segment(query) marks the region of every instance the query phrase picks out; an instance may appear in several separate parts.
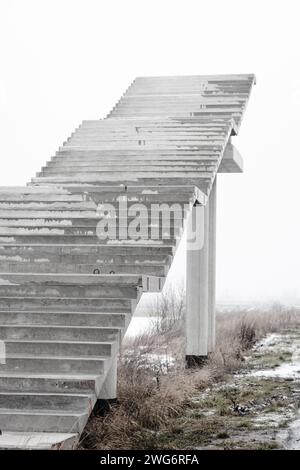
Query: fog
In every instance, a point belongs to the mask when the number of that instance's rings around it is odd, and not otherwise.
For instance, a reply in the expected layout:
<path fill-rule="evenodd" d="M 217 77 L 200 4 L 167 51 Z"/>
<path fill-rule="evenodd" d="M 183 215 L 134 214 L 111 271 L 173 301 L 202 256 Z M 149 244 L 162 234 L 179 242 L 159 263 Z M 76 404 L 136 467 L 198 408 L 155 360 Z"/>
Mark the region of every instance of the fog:
<path fill-rule="evenodd" d="M 300 94 L 300 42 L 298 2 L 287 0 L 283 2 L 242 1 L 160 0 L 94 1 L 59 0 L 27 1 L 2 0 L 0 4 L 0 128 L 1 142 L 0 185 L 22 185 L 31 179 L 83 119 L 97 119 L 106 115 L 136 76 L 151 75 L 234 73 L 256 73 L 257 80 L 238 136 L 232 140 L 244 158 L 245 170 L 243 174 L 220 175 L 218 183 L 217 294 L 219 301 L 280 301 L 300 304 L 299 255 L 300 226 L 299 215 L 300 185 L 299 124 Z M 180 276 L 183 271 L 184 258 L 181 250 L 172 276 Z"/>

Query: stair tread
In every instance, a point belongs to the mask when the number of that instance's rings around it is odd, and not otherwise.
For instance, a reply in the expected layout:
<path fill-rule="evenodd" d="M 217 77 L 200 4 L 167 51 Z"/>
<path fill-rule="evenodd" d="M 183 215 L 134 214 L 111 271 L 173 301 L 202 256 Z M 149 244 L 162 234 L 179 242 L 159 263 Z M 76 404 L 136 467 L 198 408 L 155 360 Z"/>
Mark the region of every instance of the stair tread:
<path fill-rule="evenodd" d="M 18 391 L 14 392 L 10 391 L 6 391 L 0 390 L 0 395 L 5 396 L 48 396 L 59 397 L 63 396 L 64 397 L 75 397 L 82 398 L 91 397 L 94 395 L 90 393 L 85 394 L 73 393 L 64 393 L 63 395 L 59 393 L 43 392 L 38 392 Z"/>
<path fill-rule="evenodd" d="M 86 345 L 112 345 L 117 342 L 115 341 L 89 341 L 67 340 L 51 340 L 45 339 L 47 340 L 26 339 L 5 339 L 4 342 L 7 343 L 26 343 L 49 344 L 47 343 L 54 344 L 66 344 L 71 345 L 75 344 L 75 345 L 79 344 Z"/>
<path fill-rule="evenodd" d="M 78 438 L 78 433 L 34 432 L 3 431 L 0 437 L 0 449 L 44 449 L 59 448 L 68 441 L 70 441 L 75 444 Z"/>
<path fill-rule="evenodd" d="M 43 311 L 38 311 L 30 310 L 32 311 L 16 310 L 6 310 L 0 309 L 0 314 L 3 313 L 23 313 L 21 314 L 27 313 L 32 314 L 30 313 L 37 314 L 35 313 L 44 314 L 63 314 L 70 315 L 96 315 L 94 316 L 100 315 L 98 316 L 105 315 L 115 315 L 115 316 L 120 315 L 124 315 L 128 314 L 126 312 L 122 313 L 116 312 L 89 312 L 83 311 L 85 312 L 76 311 L 72 312 L 70 311 L 64 312 L 66 311 L 49 310 L 43 309 Z"/>
<path fill-rule="evenodd" d="M 58 380 L 77 380 L 79 379 L 83 381 L 88 380 L 92 378 L 96 379 L 98 377 L 103 375 L 101 372 L 96 374 L 97 373 L 84 374 L 80 372 L 76 373 L 72 373 L 68 372 L 64 373 L 58 372 L 60 373 L 43 373 L 27 372 L 13 371 L 7 372 L 9 371 L 1 371 L 0 367 L 0 378 L 11 378 L 9 377 L 16 378 L 24 379 L 31 378 L 46 379 L 48 378 Z"/>
<path fill-rule="evenodd" d="M 90 355 L 86 357 L 84 356 L 65 356 L 67 355 L 61 356 L 49 355 L 45 356 L 39 355 L 38 354 L 34 355 L 30 354 L 22 353 L 22 355 L 18 354 L 9 353 L 7 354 L 6 355 L 6 359 L 28 359 L 41 360 L 39 359 L 48 360 L 58 360 L 62 361 L 66 359 L 69 360 L 73 360 L 86 362 L 90 360 L 95 362 L 99 361 L 103 361 L 107 360 L 107 356 L 92 356 Z M 1 363 L 0 365 L 0 371 L 1 369 Z"/>
<path fill-rule="evenodd" d="M 29 410 L 25 409 L 3 408 L 0 407 L 0 418 L 2 414 L 3 415 L 9 414 L 14 415 L 38 415 L 45 416 L 43 415 L 50 416 L 85 416 L 88 414 L 88 410 L 84 411 L 80 411 L 76 410 L 72 411 L 62 410 L 51 410 L 46 408 L 44 409 L 33 409 Z"/>
<path fill-rule="evenodd" d="M 29 324 L 6 324 L 4 325 L 0 324 L 0 328 L 30 328 L 51 329 L 69 329 L 84 330 L 88 329 L 97 330 L 116 330 L 116 334 L 117 333 L 119 329 L 118 327 L 104 326 L 93 326 L 63 325 L 55 325 L 49 324 L 51 325 Z"/>

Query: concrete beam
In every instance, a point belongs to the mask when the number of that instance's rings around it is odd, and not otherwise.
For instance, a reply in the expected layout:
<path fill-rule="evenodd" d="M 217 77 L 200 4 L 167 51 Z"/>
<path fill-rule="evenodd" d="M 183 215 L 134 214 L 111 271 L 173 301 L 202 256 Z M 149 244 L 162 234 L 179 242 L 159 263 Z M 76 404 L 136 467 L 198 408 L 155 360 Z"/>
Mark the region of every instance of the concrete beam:
<path fill-rule="evenodd" d="M 243 159 L 240 153 L 239 152 L 231 142 L 228 142 L 223 155 L 220 165 L 218 169 L 218 173 L 239 173 L 243 172 Z"/>

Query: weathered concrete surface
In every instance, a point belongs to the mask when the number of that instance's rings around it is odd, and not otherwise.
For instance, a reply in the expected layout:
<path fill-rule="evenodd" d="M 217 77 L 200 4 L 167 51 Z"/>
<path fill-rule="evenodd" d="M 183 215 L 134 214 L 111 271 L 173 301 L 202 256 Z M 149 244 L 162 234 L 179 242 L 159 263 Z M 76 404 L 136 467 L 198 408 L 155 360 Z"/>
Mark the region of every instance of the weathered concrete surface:
<path fill-rule="evenodd" d="M 70 450 L 76 448 L 78 441 L 78 434 L 74 433 L 50 433 L 44 432 L 40 433 L 36 432 L 3 432 L 0 436 L 0 448 L 10 450 L 18 449 L 27 450 L 35 449 L 38 450 Z"/>

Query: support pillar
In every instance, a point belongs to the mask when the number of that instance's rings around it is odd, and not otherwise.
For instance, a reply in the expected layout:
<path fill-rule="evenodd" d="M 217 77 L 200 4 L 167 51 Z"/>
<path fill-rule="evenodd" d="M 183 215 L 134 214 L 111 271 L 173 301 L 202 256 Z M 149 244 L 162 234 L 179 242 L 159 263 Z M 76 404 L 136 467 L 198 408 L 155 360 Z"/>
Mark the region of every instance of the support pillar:
<path fill-rule="evenodd" d="M 209 243 L 208 276 L 208 348 L 208 353 L 213 352 L 215 348 L 216 316 L 216 203 L 217 181 L 217 176 L 216 176 L 210 193 L 209 200 Z"/>
<path fill-rule="evenodd" d="M 200 365 L 206 360 L 208 352 L 208 327 L 209 323 L 208 316 L 208 306 L 209 302 L 208 291 L 209 278 L 208 273 L 209 249 L 209 206 L 207 202 L 206 206 L 201 208 L 194 206 L 190 215 L 187 226 L 187 258 L 186 293 L 186 361 L 187 367 Z M 201 243 L 191 243 L 195 238 L 201 239 Z"/>

